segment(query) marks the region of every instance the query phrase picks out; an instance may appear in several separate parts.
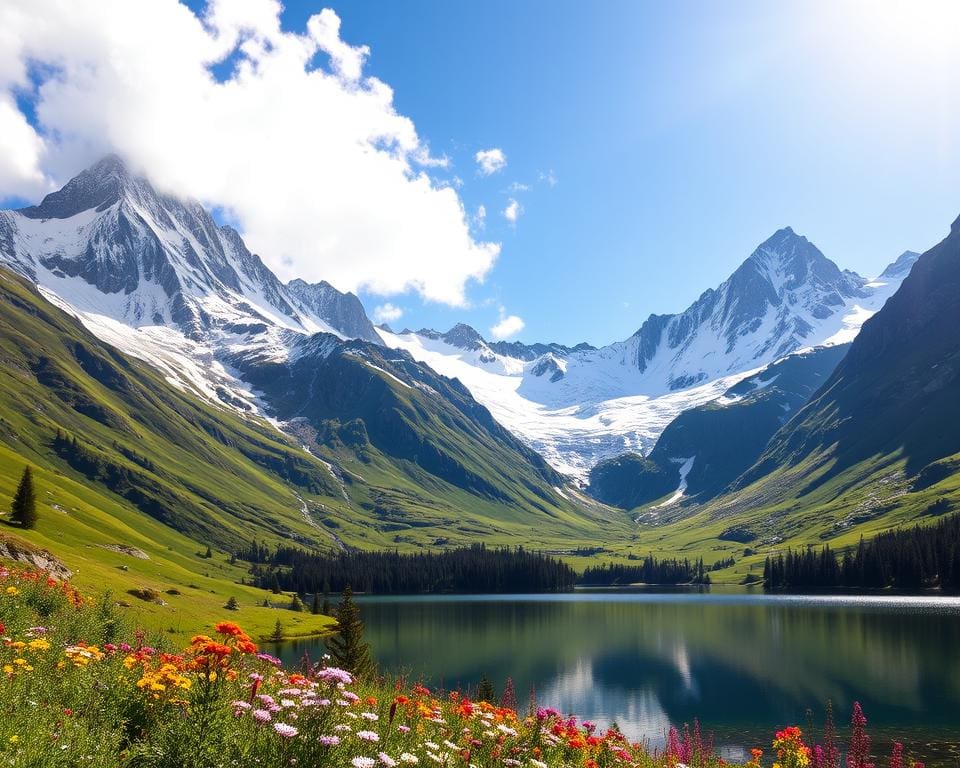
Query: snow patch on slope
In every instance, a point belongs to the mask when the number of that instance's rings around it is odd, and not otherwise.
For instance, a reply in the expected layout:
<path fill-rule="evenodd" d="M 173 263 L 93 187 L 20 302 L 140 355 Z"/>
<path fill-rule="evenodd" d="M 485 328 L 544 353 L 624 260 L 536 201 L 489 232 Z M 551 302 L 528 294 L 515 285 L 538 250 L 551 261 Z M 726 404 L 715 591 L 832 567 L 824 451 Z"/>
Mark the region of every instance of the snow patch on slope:
<path fill-rule="evenodd" d="M 459 380 L 481 404 L 487 407 L 498 421 L 542 455 L 559 471 L 585 481 L 592 466 L 602 458 L 626 451 L 647 453 L 667 424 L 683 410 L 714 400 L 746 374 L 742 373 L 721 378 L 690 389 L 653 396 L 645 394 L 614 396 L 623 385 L 622 379 L 611 375 L 606 387 L 599 380 L 584 390 L 580 401 L 558 407 L 536 401 L 524 387 L 526 369 L 536 363 L 498 356 L 490 360 L 488 354 L 465 350 L 414 333 L 396 334 L 378 329 L 385 346 L 404 350 L 442 375 Z M 610 366 L 611 373 L 618 373 L 618 367 Z"/>
<path fill-rule="evenodd" d="M 670 506 L 681 500 L 685 494 L 688 485 L 687 481 L 687 477 L 693 466 L 696 456 L 686 458 L 672 458 L 671 462 L 675 464 L 681 464 L 679 471 L 679 482 L 678 487 L 674 493 L 668 499 L 652 508 L 658 509 Z"/>

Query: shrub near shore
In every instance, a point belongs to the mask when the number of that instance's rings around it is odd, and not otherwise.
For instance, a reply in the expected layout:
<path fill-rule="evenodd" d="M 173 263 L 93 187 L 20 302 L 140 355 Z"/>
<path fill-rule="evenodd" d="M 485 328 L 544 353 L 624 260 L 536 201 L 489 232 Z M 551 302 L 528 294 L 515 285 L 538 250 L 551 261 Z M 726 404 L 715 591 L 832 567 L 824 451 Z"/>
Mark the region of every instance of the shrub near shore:
<path fill-rule="evenodd" d="M 348 671 L 315 663 L 297 672 L 282 669 L 278 660 L 260 651 L 238 624 L 220 621 L 210 635 L 197 634 L 185 650 L 174 653 L 152 646 L 142 632 L 130 633 L 108 598 L 93 602 L 45 575 L 0 567 L 0 763 L 11 766 L 206 768 L 249 765 L 366 768 L 414 765 L 609 768 L 617 766 L 717 768 L 725 764 L 698 735 L 670 733 L 665 751 L 654 751 L 631 741 L 616 729 L 605 730 L 550 709 L 532 707 L 527 714 L 485 701 L 473 701 L 457 690 L 442 696 L 424 687 L 357 679 Z M 797 727 L 776 734 L 774 768 L 838 768 L 835 746 L 807 748 Z M 850 768 L 867 768 L 868 743 L 862 721 L 856 721 Z M 760 768 L 763 754 L 758 748 L 748 766 Z M 890 768 L 903 768 L 902 752 L 896 752 Z"/>

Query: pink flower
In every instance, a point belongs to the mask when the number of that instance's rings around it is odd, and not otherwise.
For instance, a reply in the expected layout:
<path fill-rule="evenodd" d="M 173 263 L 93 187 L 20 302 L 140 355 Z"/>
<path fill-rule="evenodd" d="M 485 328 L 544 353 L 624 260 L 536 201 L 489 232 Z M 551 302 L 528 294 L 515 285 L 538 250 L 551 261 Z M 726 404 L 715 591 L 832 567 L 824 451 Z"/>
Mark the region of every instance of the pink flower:
<path fill-rule="evenodd" d="M 356 735 L 360 739 L 371 742 L 376 742 L 380 740 L 378 734 L 372 731 L 363 730 L 357 732 Z"/>
<path fill-rule="evenodd" d="M 285 723 L 276 722 L 273 727 L 275 731 L 282 737 L 287 738 L 292 738 L 298 735 L 298 729 Z"/>
<path fill-rule="evenodd" d="M 268 722 L 272 720 L 272 716 L 270 712 L 266 710 L 262 709 L 257 709 L 252 711 L 252 717 L 258 722 L 263 723 Z"/>

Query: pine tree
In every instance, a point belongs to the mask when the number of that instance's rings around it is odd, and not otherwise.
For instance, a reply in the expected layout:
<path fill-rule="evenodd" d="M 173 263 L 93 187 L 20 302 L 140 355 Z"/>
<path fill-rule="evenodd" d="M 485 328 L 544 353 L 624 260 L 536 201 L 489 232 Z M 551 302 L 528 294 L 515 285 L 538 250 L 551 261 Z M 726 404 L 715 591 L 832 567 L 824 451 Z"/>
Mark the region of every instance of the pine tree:
<path fill-rule="evenodd" d="M 375 673 L 375 666 L 369 646 L 363 639 L 364 627 L 357 605 L 353 602 L 352 588 L 348 585 L 343 592 L 336 613 L 338 625 L 337 633 L 327 641 L 327 647 L 336 666 L 343 668 L 360 678 L 370 677 Z"/>
<path fill-rule="evenodd" d="M 306 609 L 299 595 L 295 593 L 292 598 L 290 603 L 288 607 L 290 611 L 298 612 L 302 612 Z"/>
<path fill-rule="evenodd" d="M 28 465 L 23 473 L 11 506 L 11 517 L 13 521 L 18 523 L 23 529 L 31 529 L 35 527 L 38 517 L 36 506 L 35 495 L 31 469 Z"/>
<path fill-rule="evenodd" d="M 237 599 L 235 596 L 231 596 L 228 600 L 224 607 L 227 610 L 235 611 L 239 610 L 239 604 Z"/>
<path fill-rule="evenodd" d="M 477 688 L 476 697 L 477 701 L 484 701 L 492 704 L 495 700 L 495 692 L 492 683 L 485 674 L 483 674 Z"/>
<path fill-rule="evenodd" d="M 208 545 L 205 552 L 204 557 L 204 558 L 209 559 L 213 557 L 212 551 L 209 545 Z"/>
<path fill-rule="evenodd" d="M 270 641 L 275 642 L 280 642 L 284 639 L 283 630 L 283 626 L 279 618 L 278 618 L 275 624 L 274 630 L 270 636 Z"/>
<path fill-rule="evenodd" d="M 320 594 L 316 592 L 313 597 L 311 609 L 312 614 L 316 615 L 321 613 L 321 609 Z"/>

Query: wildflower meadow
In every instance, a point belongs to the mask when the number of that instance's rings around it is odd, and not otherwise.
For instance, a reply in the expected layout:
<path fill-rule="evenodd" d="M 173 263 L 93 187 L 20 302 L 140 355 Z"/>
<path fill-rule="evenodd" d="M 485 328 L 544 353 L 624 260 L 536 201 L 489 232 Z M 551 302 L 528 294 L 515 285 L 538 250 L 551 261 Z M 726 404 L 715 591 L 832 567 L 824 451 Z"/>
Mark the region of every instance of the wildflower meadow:
<path fill-rule="evenodd" d="M 347 670 L 305 661 L 300 670 L 283 669 L 278 659 L 262 652 L 237 623 L 219 622 L 210 634 L 196 634 L 187 648 L 173 651 L 129 628 L 108 595 L 94 601 L 44 574 L 0 568 L 0 766 L 63 767 L 154 766 L 161 768 L 217 768 L 229 766 L 296 766 L 350 768 L 392 768 L 396 766 L 603 768 L 638 765 L 647 768 L 717 768 L 726 764 L 696 727 L 668 733 L 666 748 L 659 751 L 629 740 L 616 728 L 605 729 L 533 703 L 527 712 L 472 699 L 460 691 L 441 694 L 426 687 L 372 677 L 361 681 Z M 775 734 L 769 760 L 758 746 L 746 766 L 754 768 L 841 768 L 840 752 L 831 727 L 823 745 L 808 746 L 799 727 L 789 727 Z M 872 768 L 865 717 L 856 705 L 845 768 Z M 906 768 L 902 747 L 896 744 L 888 768 Z"/>

